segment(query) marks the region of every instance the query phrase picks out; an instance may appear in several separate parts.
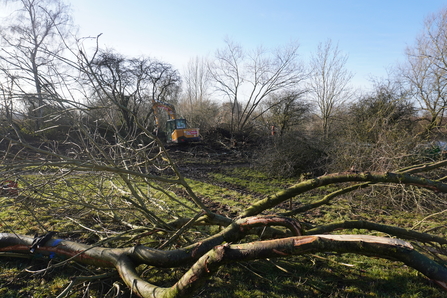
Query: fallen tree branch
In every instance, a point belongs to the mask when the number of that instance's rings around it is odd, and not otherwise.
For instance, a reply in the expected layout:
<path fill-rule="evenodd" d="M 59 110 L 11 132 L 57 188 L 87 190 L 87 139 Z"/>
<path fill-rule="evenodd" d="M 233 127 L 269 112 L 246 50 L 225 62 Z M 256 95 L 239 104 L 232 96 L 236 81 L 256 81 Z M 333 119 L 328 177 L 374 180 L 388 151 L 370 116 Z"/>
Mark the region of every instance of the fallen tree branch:
<path fill-rule="evenodd" d="M 284 213 L 281 214 L 284 216 L 290 216 L 305 212 L 319 207 L 323 205 L 329 205 L 332 200 L 339 196 L 353 191 L 359 189 L 368 187 L 373 183 L 369 182 L 365 182 L 367 183 L 362 183 L 346 187 L 333 192 L 325 196 L 321 200 L 308 204 L 305 205 Z"/>
<path fill-rule="evenodd" d="M 447 184 L 441 182 L 415 176 L 405 173 L 392 173 L 388 172 L 384 173 L 373 173 L 367 172 L 363 173 L 351 172 L 342 172 L 344 173 L 339 173 L 322 176 L 304 181 L 294 185 L 283 191 L 278 192 L 254 203 L 248 208 L 244 212 L 240 217 L 247 217 L 256 215 L 268 209 L 272 208 L 285 201 L 298 195 L 319 187 L 337 183 L 350 182 L 387 183 L 402 184 L 411 185 L 431 190 L 437 192 L 447 193 Z M 322 204 L 328 203 L 325 200 Z M 357 185 L 353 187 L 360 187 Z"/>
<path fill-rule="evenodd" d="M 189 257 L 196 260 L 189 270 L 172 287 L 164 288 L 153 285 L 142 279 L 135 270 L 136 266 L 143 263 L 155 266 L 174 267 L 181 264 L 170 259 L 179 251 L 163 251 L 140 246 L 128 248 L 109 248 L 95 247 L 57 239 L 50 240 L 47 245 L 38 249 L 38 252 L 51 258 L 62 258 L 72 257 L 74 261 L 84 264 L 100 267 L 115 267 L 123 280 L 132 291 L 142 297 L 164 298 L 169 297 L 191 297 L 198 289 L 202 287 L 205 281 L 215 273 L 220 266 L 230 263 L 260 259 L 283 257 L 330 251 L 341 253 L 353 253 L 396 260 L 402 262 L 418 271 L 439 284 L 447 284 L 447 268 L 437 263 L 415 250 L 411 244 L 402 240 L 383 237 L 360 235 L 314 235 L 310 236 L 301 236 L 239 244 L 228 244 L 218 245 L 210 249 L 199 258 L 194 258 L 194 251 L 189 251 Z M 32 238 L 25 236 L 18 236 L 11 234 L 0 234 L 0 252 L 28 253 Z M 145 250 L 152 253 L 140 254 Z M 141 258 L 151 254 L 151 258 Z"/>
<path fill-rule="evenodd" d="M 219 245 L 200 258 L 183 276 L 176 284 L 169 288 L 157 288 L 147 292 L 146 284 L 140 279 L 136 279 L 135 289 L 141 290 L 140 295 L 144 297 L 190 297 L 203 286 L 204 282 L 216 272 L 220 266 L 230 263 L 258 259 L 281 257 L 287 257 L 312 253 L 331 251 L 342 253 L 352 253 L 397 260 L 417 270 L 439 284 L 447 282 L 447 269 L 417 251 L 408 243 L 401 240 L 382 237 L 359 235 L 315 235 L 313 236 L 301 236 L 243 244 L 225 245 Z M 151 292 L 157 295 L 152 296 Z"/>

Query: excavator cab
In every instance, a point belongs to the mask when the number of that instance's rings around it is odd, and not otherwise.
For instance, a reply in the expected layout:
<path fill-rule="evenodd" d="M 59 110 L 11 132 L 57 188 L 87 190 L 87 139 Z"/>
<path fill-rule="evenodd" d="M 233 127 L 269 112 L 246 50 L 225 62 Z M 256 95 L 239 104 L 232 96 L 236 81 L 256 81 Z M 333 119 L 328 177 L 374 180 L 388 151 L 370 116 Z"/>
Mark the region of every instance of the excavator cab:
<path fill-rule="evenodd" d="M 183 143 L 200 141 L 199 128 L 187 128 L 187 124 L 186 119 L 172 119 L 167 121 L 166 126 L 166 135 L 168 143 Z"/>
<path fill-rule="evenodd" d="M 188 128 L 187 124 L 186 119 L 177 119 L 175 109 L 173 105 L 168 103 L 164 103 L 153 99 L 153 104 L 152 108 L 154 112 L 157 129 L 160 127 L 157 114 L 158 107 L 167 111 L 168 115 L 171 119 L 166 122 L 166 141 L 169 143 L 180 143 L 195 142 L 200 141 L 200 136 L 198 128 Z"/>

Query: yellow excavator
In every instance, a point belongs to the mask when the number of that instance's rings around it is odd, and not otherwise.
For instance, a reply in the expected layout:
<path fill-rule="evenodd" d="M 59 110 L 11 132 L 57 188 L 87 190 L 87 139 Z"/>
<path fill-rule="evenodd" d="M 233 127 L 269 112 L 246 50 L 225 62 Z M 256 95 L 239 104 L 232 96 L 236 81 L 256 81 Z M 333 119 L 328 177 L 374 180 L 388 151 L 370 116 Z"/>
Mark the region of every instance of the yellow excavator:
<path fill-rule="evenodd" d="M 158 114 L 159 107 L 167 112 L 170 119 L 166 123 L 166 135 L 167 143 L 182 143 L 197 142 L 201 140 L 199 132 L 199 128 L 188 128 L 186 119 L 177 119 L 175 108 L 173 105 L 166 103 L 154 100 L 152 108 L 154 112 L 157 132 L 159 130 L 160 126 Z"/>

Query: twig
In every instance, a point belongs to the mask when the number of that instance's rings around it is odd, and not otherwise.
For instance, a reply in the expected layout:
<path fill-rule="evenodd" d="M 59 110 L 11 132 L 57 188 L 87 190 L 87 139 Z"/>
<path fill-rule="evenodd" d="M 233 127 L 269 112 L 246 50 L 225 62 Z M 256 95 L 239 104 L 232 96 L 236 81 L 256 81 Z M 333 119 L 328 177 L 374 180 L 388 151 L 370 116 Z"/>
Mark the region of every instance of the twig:
<path fill-rule="evenodd" d="M 81 282 L 92 280 L 96 280 L 105 278 L 113 276 L 115 276 L 118 274 L 115 272 L 108 272 L 110 273 L 99 274 L 101 275 L 89 276 L 80 276 L 73 278 L 69 284 L 56 298 L 60 298 L 65 297 L 68 295 L 70 290 L 77 284 Z"/>
<path fill-rule="evenodd" d="M 173 242 L 187 229 L 199 218 L 205 214 L 205 213 L 206 212 L 202 211 L 197 214 L 183 226 L 174 233 L 171 238 L 158 247 L 158 249 L 161 249 L 169 245 Z"/>
<path fill-rule="evenodd" d="M 418 226 L 424 222 L 426 220 L 434 216 L 442 214 L 446 212 L 447 212 L 447 209 L 444 210 L 436 213 L 434 213 L 429 215 L 425 217 L 421 220 L 414 224 L 412 228 L 411 229 L 413 230 Z"/>

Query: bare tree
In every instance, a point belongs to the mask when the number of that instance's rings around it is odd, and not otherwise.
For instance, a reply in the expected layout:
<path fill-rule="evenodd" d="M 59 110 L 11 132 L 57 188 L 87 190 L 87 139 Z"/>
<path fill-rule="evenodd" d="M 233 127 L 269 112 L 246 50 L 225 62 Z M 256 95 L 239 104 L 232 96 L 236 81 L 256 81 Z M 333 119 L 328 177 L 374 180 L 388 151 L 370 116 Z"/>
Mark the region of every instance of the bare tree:
<path fill-rule="evenodd" d="M 405 65 L 401 66 L 401 72 L 411 91 L 413 96 L 417 101 L 422 109 L 429 117 L 429 122 L 425 127 L 425 134 L 440 127 L 447 107 L 447 82 L 446 78 L 447 70 L 447 9 L 445 8 L 430 16 L 425 21 L 424 31 L 418 37 L 414 46 L 407 48 L 406 53 L 407 60 Z"/>
<path fill-rule="evenodd" d="M 191 126 L 200 127 L 202 131 L 207 128 L 214 127 L 216 124 L 216 117 L 218 113 L 218 107 L 216 103 L 212 101 L 211 92 L 211 84 L 207 66 L 207 61 L 203 58 L 196 57 L 190 60 L 183 76 L 184 80 L 184 91 L 183 96 L 179 104 L 181 113 L 182 113 L 183 117 L 187 118 Z"/>
<path fill-rule="evenodd" d="M 45 100 L 49 100 L 48 94 L 52 94 L 56 87 L 48 77 L 41 76 L 41 72 L 47 72 L 52 69 L 55 62 L 55 56 L 60 55 L 64 48 L 63 40 L 68 33 L 68 28 L 71 28 L 71 19 L 68 6 L 61 0 L 9 0 L 5 2 L 18 2 L 20 9 L 14 12 L 12 18 L 1 27 L 1 35 L 2 51 L 0 58 L 3 72 L 15 84 L 19 92 L 28 94 L 24 99 L 30 110 L 30 114 L 35 118 L 36 128 L 41 129 Z"/>
<path fill-rule="evenodd" d="M 0 83 L 0 95 L 1 99 L 0 104 L 0 118 L 4 118 L 9 124 L 12 120 L 14 115 L 14 100 L 12 92 L 12 86 L 13 82 L 10 78 L 5 78 L 5 82 L 4 83 Z"/>
<path fill-rule="evenodd" d="M 101 86 L 101 88 L 94 88 L 94 92 L 99 101 L 103 106 L 109 103 L 120 112 L 121 119 L 112 119 L 117 123 L 122 119 L 125 125 L 124 130 L 131 134 L 136 130 L 134 119 L 135 115 L 139 117 L 141 122 L 147 126 L 147 121 L 152 112 L 151 107 L 153 101 L 173 102 L 177 101 L 181 86 L 181 80 L 177 70 L 173 69 L 171 65 L 157 60 L 141 57 L 142 58 L 129 59 L 119 54 L 109 51 L 100 51 L 98 55 L 92 58 L 89 64 L 90 70 L 85 72 L 89 77 L 94 86 Z M 114 111 L 108 111 L 109 114 Z"/>
<path fill-rule="evenodd" d="M 245 52 L 240 45 L 236 44 L 229 40 L 225 40 L 226 47 L 217 51 L 215 59 L 209 66 L 210 75 L 215 83 L 216 88 L 225 96 L 226 101 L 230 102 L 232 108 L 231 127 L 232 131 L 241 131 L 250 123 L 256 110 L 260 108 L 263 101 L 268 96 L 276 92 L 283 91 L 296 87 L 303 81 L 306 76 L 303 66 L 298 62 L 298 44 L 294 43 L 279 49 L 271 53 L 268 52 L 261 47 L 251 52 Z"/>
<path fill-rule="evenodd" d="M 210 99 L 210 82 L 209 75 L 207 67 L 207 63 L 205 59 L 197 57 L 190 60 L 187 67 L 184 77 L 185 89 L 185 100 L 192 106 L 196 105 L 196 104 Z"/>
<path fill-rule="evenodd" d="M 346 101 L 350 98 L 350 92 L 349 83 L 354 75 L 346 69 L 346 64 L 348 56 L 344 54 L 338 49 L 338 45 L 333 45 L 331 40 L 327 40 L 324 44 L 320 43 L 316 52 L 312 57 L 310 62 L 311 74 L 309 84 L 309 88 L 313 97 L 319 108 L 319 113 L 322 123 L 323 134 L 325 138 L 329 137 L 331 121 L 338 106 Z"/>
<path fill-rule="evenodd" d="M 262 109 L 266 112 L 257 117 L 262 117 L 272 129 L 272 133 L 277 134 L 280 136 L 294 129 L 303 124 L 311 109 L 311 105 L 303 100 L 303 96 L 307 93 L 304 91 L 288 91 L 272 95 L 264 104 L 267 106 Z"/>

